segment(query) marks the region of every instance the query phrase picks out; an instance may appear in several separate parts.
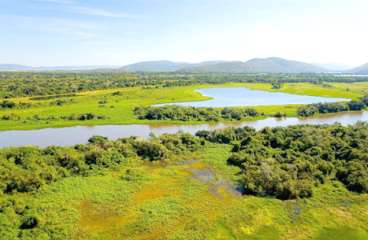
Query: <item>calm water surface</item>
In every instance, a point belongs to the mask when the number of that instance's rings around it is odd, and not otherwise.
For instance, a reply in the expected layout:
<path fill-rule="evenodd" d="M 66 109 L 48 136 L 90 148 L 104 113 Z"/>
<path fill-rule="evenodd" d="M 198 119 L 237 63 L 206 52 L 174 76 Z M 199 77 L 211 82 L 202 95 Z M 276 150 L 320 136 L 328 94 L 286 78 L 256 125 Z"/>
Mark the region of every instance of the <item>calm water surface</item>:
<path fill-rule="evenodd" d="M 320 97 L 301 95 L 290 94 L 277 92 L 271 92 L 255 90 L 251 90 L 246 88 L 211 88 L 207 89 L 202 89 L 196 90 L 200 93 L 205 96 L 212 97 L 212 100 L 189 102 L 161 104 L 155 106 L 174 105 L 180 106 L 203 107 L 226 107 L 249 106 L 276 105 L 299 104 L 308 104 L 325 102 L 331 102 L 348 101 L 351 99 L 339 98 L 332 98 Z"/>
<path fill-rule="evenodd" d="M 360 121 L 368 121 L 368 112 L 349 112 L 331 115 L 327 115 L 311 118 L 302 119 L 296 118 L 285 118 L 281 119 L 271 118 L 251 122 L 207 124 L 193 125 L 171 125 L 167 126 L 141 125 L 110 125 L 89 127 L 83 126 L 35 130 L 17 131 L 4 131 L 0 132 L 0 147 L 6 147 L 30 145 L 34 145 L 42 147 L 53 145 L 64 146 L 86 143 L 91 136 L 98 135 L 105 136 L 112 140 L 120 138 L 134 136 L 148 138 L 151 133 L 158 135 L 166 133 L 176 133 L 180 131 L 187 132 L 193 134 L 200 130 L 209 130 L 222 129 L 228 127 L 241 127 L 248 126 L 253 127 L 259 130 L 265 127 L 288 126 L 293 125 L 310 124 L 314 125 L 319 124 L 329 124 L 340 123 L 344 125 L 353 124 Z"/>

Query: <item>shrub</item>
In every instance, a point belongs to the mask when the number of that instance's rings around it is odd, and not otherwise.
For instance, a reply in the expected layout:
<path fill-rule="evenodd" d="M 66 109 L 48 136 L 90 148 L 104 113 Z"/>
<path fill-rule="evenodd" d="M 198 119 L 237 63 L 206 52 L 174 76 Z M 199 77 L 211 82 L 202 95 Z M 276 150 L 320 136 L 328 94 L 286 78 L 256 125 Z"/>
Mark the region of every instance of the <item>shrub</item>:
<path fill-rule="evenodd" d="M 319 111 L 319 110 L 316 106 L 310 105 L 306 105 L 308 106 L 303 106 L 298 109 L 298 115 L 303 117 L 307 117 L 312 116 L 318 113 Z"/>
<path fill-rule="evenodd" d="M 22 219 L 22 222 L 19 228 L 24 230 L 25 229 L 33 229 L 33 228 L 37 227 L 37 226 L 39 222 L 37 218 L 33 216 L 27 216 Z"/>
<path fill-rule="evenodd" d="M 166 158 L 167 156 L 167 149 L 162 145 L 158 143 L 152 142 L 143 141 L 139 141 L 134 144 L 134 146 L 136 150 L 137 155 L 145 159 L 152 161 L 162 160 Z"/>
<path fill-rule="evenodd" d="M 134 112 L 138 119 L 157 120 L 168 120 L 191 121 L 193 120 L 198 121 L 217 121 L 221 119 L 234 120 L 241 120 L 250 117 L 254 117 L 260 115 L 257 111 L 253 109 L 243 108 L 225 108 L 221 109 L 207 108 L 181 107 L 177 106 L 165 106 L 163 107 L 153 107 L 135 108 Z"/>
<path fill-rule="evenodd" d="M 333 113 L 349 111 L 360 111 L 364 109 L 367 105 L 365 102 L 368 98 L 364 98 L 360 101 L 351 101 L 347 103 L 346 102 L 340 103 L 321 103 L 302 106 L 298 109 L 298 115 L 304 117 L 312 116 L 318 113 Z"/>

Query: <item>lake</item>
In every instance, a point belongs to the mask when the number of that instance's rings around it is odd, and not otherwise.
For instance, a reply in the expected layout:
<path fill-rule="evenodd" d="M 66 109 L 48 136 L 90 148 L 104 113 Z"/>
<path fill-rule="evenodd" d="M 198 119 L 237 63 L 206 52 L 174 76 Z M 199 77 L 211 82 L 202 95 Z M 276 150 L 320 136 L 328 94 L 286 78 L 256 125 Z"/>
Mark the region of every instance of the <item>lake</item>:
<path fill-rule="evenodd" d="M 368 121 L 368 112 L 346 112 L 330 115 L 331 114 L 321 116 L 303 119 L 297 118 L 281 118 L 283 119 L 271 118 L 249 122 L 231 123 L 203 124 L 193 125 L 113 125 L 95 126 L 91 127 L 83 126 L 60 128 L 55 128 L 35 130 L 15 131 L 4 131 L 0 132 L 0 147 L 9 147 L 29 145 L 34 145 L 44 147 L 52 145 L 67 146 L 87 143 L 88 139 L 95 135 L 99 135 L 107 137 L 112 140 L 120 138 L 134 136 L 148 138 L 151 133 L 158 135 L 166 133 L 176 133 L 181 131 L 193 134 L 200 130 L 209 130 L 222 129 L 228 127 L 241 127 L 248 126 L 253 127 L 259 130 L 265 127 L 271 127 L 297 125 L 310 124 L 314 125 L 319 124 L 327 124 L 340 123 L 344 125 L 353 124 L 360 121 Z"/>
<path fill-rule="evenodd" d="M 204 101 L 186 102 L 174 103 L 162 104 L 154 105 L 157 106 L 176 105 L 179 106 L 202 107 L 227 107 L 250 106 L 262 106 L 277 105 L 300 104 L 306 104 L 334 102 L 346 101 L 350 101 L 350 99 L 342 98 L 337 98 L 319 97 L 313 96 L 299 95 L 277 92 L 270 92 L 257 90 L 253 90 L 245 88 L 241 88 L 214 88 L 202 89 L 196 90 L 200 93 L 205 96 L 210 97 L 214 99 Z"/>

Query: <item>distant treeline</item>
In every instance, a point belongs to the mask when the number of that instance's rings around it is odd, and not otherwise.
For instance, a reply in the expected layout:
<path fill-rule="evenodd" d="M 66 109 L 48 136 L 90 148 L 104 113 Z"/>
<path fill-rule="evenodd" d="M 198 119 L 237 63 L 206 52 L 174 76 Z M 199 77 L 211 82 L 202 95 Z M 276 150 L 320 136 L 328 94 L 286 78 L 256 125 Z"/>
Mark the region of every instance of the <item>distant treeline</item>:
<path fill-rule="evenodd" d="M 7 121 L 21 121 L 19 120 L 26 121 L 45 121 L 47 122 L 53 120 L 63 120 L 74 121 L 78 120 L 78 121 L 99 120 L 106 119 L 107 117 L 103 115 L 99 115 L 92 113 L 72 114 L 68 116 L 57 116 L 49 115 L 51 116 L 42 117 L 37 114 L 23 118 L 17 114 L 11 113 L 12 114 L 8 114 L 0 115 L 0 120 Z"/>
<path fill-rule="evenodd" d="M 326 74 L 203 74 L 181 73 L 131 73 L 109 72 L 81 72 L 77 73 L 57 72 L 45 72 L 41 73 L 33 72 L 4 72 L 0 74 L 0 98 L 24 96 L 58 95 L 71 96 L 75 93 L 83 91 L 112 88 L 125 87 L 134 87 L 138 86 L 148 88 L 154 88 L 191 85 L 203 83 L 218 84 L 229 82 L 251 82 L 270 83 L 277 88 L 282 83 L 286 83 L 309 82 L 317 84 L 322 84 L 325 82 L 363 82 L 368 81 L 368 77 L 341 76 L 337 76 Z M 59 96 L 52 96 L 56 98 Z"/>
<path fill-rule="evenodd" d="M 196 108 L 192 107 L 170 106 L 165 106 L 161 107 L 138 107 L 133 110 L 138 119 L 155 120 L 166 120 L 189 121 L 208 121 L 231 120 L 240 120 L 251 117 L 256 117 L 262 115 L 254 109 L 248 108 L 225 108 L 221 109 L 215 108 Z"/>
<path fill-rule="evenodd" d="M 322 103 L 305 105 L 298 108 L 298 115 L 304 117 L 312 116 L 317 114 L 332 113 L 351 111 L 360 111 L 364 109 L 368 106 L 368 97 L 365 97 L 358 101 L 343 102 L 331 103 Z"/>

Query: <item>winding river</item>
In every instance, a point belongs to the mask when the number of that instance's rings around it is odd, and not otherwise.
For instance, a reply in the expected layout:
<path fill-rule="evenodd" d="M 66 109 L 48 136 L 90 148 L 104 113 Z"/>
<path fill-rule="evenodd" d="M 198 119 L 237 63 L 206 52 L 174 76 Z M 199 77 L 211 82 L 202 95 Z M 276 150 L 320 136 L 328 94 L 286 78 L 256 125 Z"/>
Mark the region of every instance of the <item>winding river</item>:
<path fill-rule="evenodd" d="M 297 125 L 308 124 L 327 124 L 340 123 L 344 125 L 353 124 L 360 121 L 368 121 L 368 112 L 347 112 L 331 115 L 326 115 L 310 118 L 303 119 L 295 118 L 269 118 L 261 120 L 244 122 L 204 124 L 192 125 L 119 125 L 87 126 L 82 126 L 59 128 L 52 128 L 36 130 L 14 131 L 0 131 L 0 147 L 12 147 L 30 145 L 44 147 L 52 145 L 67 146 L 86 143 L 91 136 L 98 135 L 105 136 L 112 140 L 132 136 L 147 138 L 152 134 L 157 135 L 168 133 L 176 133 L 180 131 L 193 134 L 200 130 L 210 130 L 221 129 L 229 127 L 240 127 L 249 126 L 257 129 L 261 129 L 265 127 L 271 127 Z M 350 99 L 316 97 L 252 90 L 244 88 L 211 88 L 197 90 L 204 95 L 213 99 L 206 101 L 179 103 L 172 103 L 177 105 L 201 107 L 251 106 L 268 105 L 302 104 L 306 104 L 322 102 L 329 102 L 346 101 Z"/>
<path fill-rule="evenodd" d="M 83 126 L 60 128 L 53 128 L 36 130 L 14 131 L 4 131 L 0 132 L 0 147 L 8 147 L 30 145 L 34 145 L 42 147 L 53 145 L 64 146 L 68 146 L 77 144 L 86 143 L 91 136 L 98 135 L 105 136 L 112 140 L 120 138 L 134 136 L 147 138 L 152 134 L 159 135 L 167 133 L 176 133 L 180 131 L 191 133 L 193 134 L 200 130 L 209 130 L 222 129 L 228 127 L 240 127 L 249 126 L 257 129 L 261 129 L 265 127 L 271 127 L 297 125 L 310 124 L 314 125 L 319 124 L 329 124 L 340 123 L 344 125 L 354 124 L 360 121 L 368 121 L 368 112 L 347 112 L 343 113 L 335 114 L 302 119 L 298 118 L 281 118 L 283 119 L 271 118 L 248 122 L 189 125 L 111 125 L 95 126 L 91 127 Z"/>

